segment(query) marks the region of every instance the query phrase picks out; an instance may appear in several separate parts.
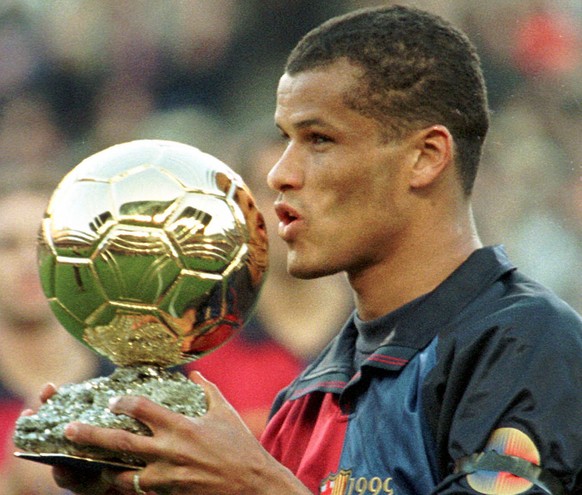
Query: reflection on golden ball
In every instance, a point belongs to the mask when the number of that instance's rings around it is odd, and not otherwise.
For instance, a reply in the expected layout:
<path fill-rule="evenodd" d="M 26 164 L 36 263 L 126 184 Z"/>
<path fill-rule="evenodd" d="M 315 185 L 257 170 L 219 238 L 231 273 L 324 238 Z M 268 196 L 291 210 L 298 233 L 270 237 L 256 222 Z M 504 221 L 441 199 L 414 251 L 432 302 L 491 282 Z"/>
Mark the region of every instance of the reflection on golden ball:
<path fill-rule="evenodd" d="M 70 333 L 90 348 L 121 366 L 147 364 L 170 366 L 193 360 L 215 349 L 236 333 L 251 314 L 266 273 L 268 261 L 268 245 L 263 219 L 249 190 L 240 177 L 221 161 L 191 146 L 170 141 L 139 140 L 114 146 L 86 158 L 66 176 L 53 194 L 42 223 L 39 239 L 39 265 L 43 289 L 57 318 Z"/>

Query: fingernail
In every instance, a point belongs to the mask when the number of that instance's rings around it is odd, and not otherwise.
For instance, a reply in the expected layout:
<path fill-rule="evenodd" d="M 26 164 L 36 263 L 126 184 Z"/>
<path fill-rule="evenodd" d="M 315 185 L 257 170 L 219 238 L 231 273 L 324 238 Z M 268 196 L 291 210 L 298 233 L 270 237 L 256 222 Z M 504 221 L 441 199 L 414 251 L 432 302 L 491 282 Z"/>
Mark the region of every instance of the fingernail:
<path fill-rule="evenodd" d="M 110 411 L 115 412 L 114 409 L 116 409 L 120 399 L 121 398 L 117 396 L 115 397 L 110 398 L 108 404 Z"/>
<path fill-rule="evenodd" d="M 64 430 L 64 434 L 66 438 L 70 439 L 74 438 L 78 431 L 78 429 L 77 425 L 73 423 L 70 423 L 65 426 Z"/>

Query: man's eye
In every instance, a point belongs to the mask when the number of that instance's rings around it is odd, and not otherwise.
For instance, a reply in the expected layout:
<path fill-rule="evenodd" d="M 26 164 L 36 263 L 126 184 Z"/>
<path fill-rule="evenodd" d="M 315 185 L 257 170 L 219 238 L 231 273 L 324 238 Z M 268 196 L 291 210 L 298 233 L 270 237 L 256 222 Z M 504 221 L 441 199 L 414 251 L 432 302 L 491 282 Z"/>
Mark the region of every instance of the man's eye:
<path fill-rule="evenodd" d="M 328 143 L 332 141 L 332 139 L 327 136 L 317 133 L 315 133 L 310 135 L 310 141 L 315 144 L 321 144 Z"/>

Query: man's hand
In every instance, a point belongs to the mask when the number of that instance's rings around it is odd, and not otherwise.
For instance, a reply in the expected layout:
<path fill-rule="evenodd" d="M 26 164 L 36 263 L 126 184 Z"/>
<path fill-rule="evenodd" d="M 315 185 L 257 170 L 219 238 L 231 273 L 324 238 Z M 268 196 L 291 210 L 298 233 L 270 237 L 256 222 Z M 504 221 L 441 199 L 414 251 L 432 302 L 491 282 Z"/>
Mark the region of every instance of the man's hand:
<path fill-rule="evenodd" d="M 189 418 L 169 410 L 143 397 L 135 396 L 125 396 L 115 399 L 110 406 L 112 412 L 130 416 L 146 424 L 154 434 L 150 437 L 132 434 L 127 431 L 101 428 L 74 422 L 66 427 L 65 434 L 68 439 L 79 444 L 99 446 L 109 450 L 129 452 L 141 458 L 148 464 L 140 471 L 120 471 L 104 470 L 98 479 L 84 479 L 67 470 L 54 468 L 55 480 L 60 486 L 81 494 L 92 495 L 120 493 L 135 494 L 134 475 L 139 473 L 139 484 L 142 490 L 175 495 L 197 494 L 238 495 L 268 493 L 306 494 L 310 493 L 289 471 L 274 460 L 262 447 L 231 406 L 226 401 L 215 386 L 195 372 L 189 377 L 204 388 L 208 403 L 208 412 L 201 417 Z"/>

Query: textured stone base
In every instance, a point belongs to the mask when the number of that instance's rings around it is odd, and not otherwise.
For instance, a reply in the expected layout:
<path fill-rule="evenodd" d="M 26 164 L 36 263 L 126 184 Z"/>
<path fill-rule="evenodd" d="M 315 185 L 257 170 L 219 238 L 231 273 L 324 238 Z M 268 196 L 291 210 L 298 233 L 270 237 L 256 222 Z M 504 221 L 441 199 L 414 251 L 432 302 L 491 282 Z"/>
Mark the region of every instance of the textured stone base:
<path fill-rule="evenodd" d="M 35 415 L 18 418 L 14 439 L 15 446 L 25 451 L 42 454 L 63 454 L 140 466 L 145 464 L 142 460 L 129 453 L 117 452 L 75 444 L 64 437 L 64 427 L 73 420 L 97 426 L 125 430 L 137 434 L 151 436 L 151 432 L 147 426 L 130 417 L 111 413 L 108 407 L 109 399 L 122 395 L 144 395 L 153 401 L 174 411 L 190 417 L 196 417 L 205 414 L 207 409 L 206 400 L 202 388 L 189 380 L 181 373 L 147 365 L 149 366 L 124 367 L 118 368 L 108 377 L 95 378 L 81 383 L 64 385 L 47 403 L 42 405 Z"/>

